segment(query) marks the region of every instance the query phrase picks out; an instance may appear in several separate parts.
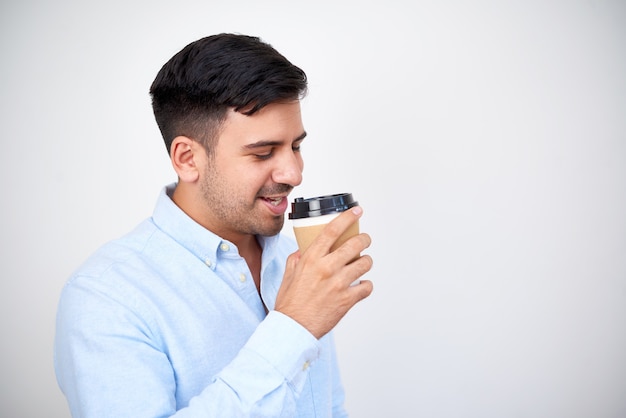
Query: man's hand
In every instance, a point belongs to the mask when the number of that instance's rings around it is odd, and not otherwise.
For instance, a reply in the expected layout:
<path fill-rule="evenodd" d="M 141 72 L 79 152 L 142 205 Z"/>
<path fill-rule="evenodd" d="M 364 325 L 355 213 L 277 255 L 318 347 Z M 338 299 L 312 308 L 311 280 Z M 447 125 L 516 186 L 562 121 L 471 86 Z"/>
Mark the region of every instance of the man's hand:
<path fill-rule="evenodd" d="M 331 221 L 303 254 L 298 251 L 288 256 L 285 274 L 277 296 L 275 310 L 287 315 L 302 325 L 318 339 L 330 331 L 355 304 L 371 294 L 373 286 L 370 281 L 364 280 L 353 286 L 349 285 L 370 270 L 373 262 L 369 255 L 358 255 L 371 244 L 369 235 L 362 233 L 351 238 L 334 251 L 330 252 L 332 246 L 345 230 L 360 218 L 363 210 L 357 206 L 341 214 Z"/>

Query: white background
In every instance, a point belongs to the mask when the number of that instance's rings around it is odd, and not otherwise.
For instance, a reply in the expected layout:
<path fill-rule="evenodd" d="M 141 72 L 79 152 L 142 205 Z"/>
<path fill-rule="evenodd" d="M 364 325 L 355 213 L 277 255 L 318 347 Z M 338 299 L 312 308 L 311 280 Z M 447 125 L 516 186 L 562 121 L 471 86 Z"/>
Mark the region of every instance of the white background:
<path fill-rule="evenodd" d="M 0 108 L 2 193 L 0 287 L 1 382 L 0 415 L 7 417 L 69 417 L 64 399 L 56 385 L 52 367 L 52 344 L 57 297 L 69 273 L 100 244 L 121 235 L 150 214 L 161 186 L 175 179 L 150 109 L 148 88 L 163 63 L 189 42 L 216 32 L 238 32 L 261 36 L 308 73 L 311 91 L 302 108 L 308 136 L 303 148 L 306 163 L 304 183 L 292 196 L 352 191 L 365 210 L 361 228 L 372 235 L 374 294 L 346 316 L 336 330 L 348 407 L 354 418 L 420 417 L 435 418 L 616 418 L 626 416 L 626 2 L 620 1 L 313 1 L 59 1 L 22 0 L 0 5 Z"/>

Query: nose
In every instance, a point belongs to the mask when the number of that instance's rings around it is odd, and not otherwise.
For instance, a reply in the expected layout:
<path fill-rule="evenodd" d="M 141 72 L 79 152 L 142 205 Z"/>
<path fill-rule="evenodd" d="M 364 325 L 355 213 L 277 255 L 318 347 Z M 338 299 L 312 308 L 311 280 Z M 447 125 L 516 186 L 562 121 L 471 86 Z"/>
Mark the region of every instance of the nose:
<path fill-rule="evenodd" d="M 277 163 L 273 171 L 272 178 L 275 183 L 279 183 L 291 185 L 293 187 L 300 185 L 302 181 L 303 161 L 300 153 L 290 150 L 281 158 L 276 160 Z"/>

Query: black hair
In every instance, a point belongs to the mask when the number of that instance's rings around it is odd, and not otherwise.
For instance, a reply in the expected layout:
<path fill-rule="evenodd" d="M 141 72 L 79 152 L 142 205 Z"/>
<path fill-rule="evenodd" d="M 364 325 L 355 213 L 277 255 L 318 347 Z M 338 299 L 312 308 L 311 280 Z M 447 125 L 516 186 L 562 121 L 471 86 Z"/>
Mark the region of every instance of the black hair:
<path fill-rule="evenodd" d="M 173 139 L 181 134 L 202 143 L 209 151 L 229 108 L 249 116 L 272 102 L 301 99 L 307 93 L 307 77 L 303 70 L 294 65 L 270 45 L 257 37 L 237 34 L 222 33 L 203 38 L 189 44 L 176 54 L 161 68 L 150 88 L 154 115 L 169 153 Z"/>

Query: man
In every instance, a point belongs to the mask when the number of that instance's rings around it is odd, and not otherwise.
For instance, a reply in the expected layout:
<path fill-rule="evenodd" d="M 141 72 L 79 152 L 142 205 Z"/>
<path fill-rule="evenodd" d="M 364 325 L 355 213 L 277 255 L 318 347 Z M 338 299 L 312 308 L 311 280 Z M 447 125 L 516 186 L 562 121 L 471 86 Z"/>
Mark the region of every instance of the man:
<path fill-rule="evenodd" d="M 179 181 L 161 192 L 152 216 L 123 238 L 104 245 L 74 273 L 63 290 L 58 307 L 55 347 L 55 370 L 74 417 L 346 417 L 331 330 L 353 305 L 371 294 L 373 284 L 365 279 L 355 286 L 349 285 L 372 268 L 371 257 L 358 255 L 371 244 L 368 234 L 359 234 L 331 253 L 330 246 L 363 213 L 358 206 L 337 217 L 304 253 L 298 252 L 292 239 L 280 235 L 290 191 L 302 181 L 303 162 L 300 149 L 306 135 L 301 118 L 300 101 L 306 92 L 306 74 L 267 44 L 254 37 L 221 33 L 190 44 L 165 63 L 151 86 L 154 113 Z"/>

